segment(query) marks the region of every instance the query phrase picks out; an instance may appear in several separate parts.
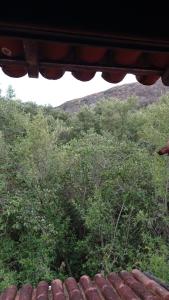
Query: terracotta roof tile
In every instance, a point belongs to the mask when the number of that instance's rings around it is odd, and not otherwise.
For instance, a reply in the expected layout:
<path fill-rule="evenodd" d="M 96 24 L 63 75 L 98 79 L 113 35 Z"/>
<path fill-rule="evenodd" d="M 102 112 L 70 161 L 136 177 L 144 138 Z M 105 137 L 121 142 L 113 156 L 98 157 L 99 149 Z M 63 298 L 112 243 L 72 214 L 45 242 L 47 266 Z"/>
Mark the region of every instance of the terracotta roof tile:
<path fill-rule="evenodd" d="M 124 282 L 120 277 L 118 274 L 114 273 L 110 273 L 108 277 L 108 279 L 110 282 L 114 287 L 118 293 L 120 295 L 121 299 L 132 300 L 138 300 L 140 299 L 130 287 L 124 283 Z"/>
<path fill-rule="evenodd" d="M 53 279 L 51 286 L 53 298 L 53 300 L 64 300 L 66 299 L 64 293 L 63 285 L 61 280 L 57 279 L 55 279 L 54 281 Z"/>
<path fill-rule="evenodd" d="M 32 295 L 33 289 L 31 285 L 29 284 L 25 284 L 25 286 L 24 284 L 20 290 L 19 295 L 19 300 L 30 300 L 32 299 Z"/>
<path fill-rule="evenodd" d="M 90 300 L 92 299 L 99 300 L 101 299 L 101 297 L 96 287 L 92 282 L 90 278 L 91 277 L 89 277 L 85 275 L 80 278 L 80 282 L 81 286 L 84 291 L 84 293 L 87 299 Z"/>
<path fill-rule="evenodd" d="M 154 46 L 153 50 L 148 48 L 152 45 L 144 46 L 143 41 L 134 41 L 129 45 L 130 39 L 124 40 L 122 45 L 117 38 L 108 38 L 109 43 L 105 43 L 105 36 L 98 37 L 93 35 L 89 36 L 88 42 L 83 41 L 84 36 L 81 36 L 82 41 L 69 41 L 69 38 L 75 37 L 70 32 L 68 38 L 64 37 L 63 41 L 50 41 L 44 40 L 6 37 L 0 36 L 0 65 L 5 74 L 12 77 L 21 77 L 27 74 L 30 77 L 38 77 L 39 74 L 48 79 L 60 79 L 66 71 L 70 71 L 75 78 L 82 81 L 86 81 L 91 80 L 98 71 L 102 73 L 103 79 L 111 83 L 118 83 L 129 73 L 134 74 L 140 83 L 146 85 L 150 85 L 154 83 L 161 77 L 164 84 L 169 86 L 169 77 L 168 73 L 169 65 L 169 44 L 167 49 L 163 46 L 162 50 Z M 96 38 L 100 38 L 98 45 L 95 41 Z"/>
<path fill-rule="evenodd" d="M 150 290 L 145 287 L 142 282 L 139 281 L 135 279 L 133 275 L 131 273 L 124 271 L 119 273 L 121 277 L 128 286 L 142 299 L 147 300 L 159 300 L 160 298 L 154 293 Z"/>
<path fill-rule="evenodd" d="M 160 296 L 162 299 L 169 300 L 169 291 L 168 291 L 163 287 L 158 284 L 158 283 L 151 279 L 150 279 L 145 275 L 141 272 L 138 270 L 136 269 L 132 271 L 132 273 L 136 279 L 137 279 L 143 283 L 146 288 L 147 288 L 155 292 L 156 292 L 156 294 Z"/>
<path fill-rule="evenodd" d="M 151 278 L 150 278 L 139 270 L 135 269 L 130 272 L 123 271 L 118 273 L 112 272 L 106 277 L 104 277 L 100 274 L 96 274 L 92 279 L 86 275 L 82 275 L 78 283 L 72 276 L 68 278 L 63 282 L 57 278 L 51 282 L 51 289 L 47 282 L 43 281 L 40 282 L 34 290 L 30 284 L 24 284 L 18 291 L 15 285 L 9 287 L 4 291 L 0 295 L 1 300 L 70 300 L 139 300 L 169 300 L 169 290 L 165 288 Z"/>
<path fill-rule="evenodd" d="M 11 300 L 15 299 L 15 298 L 17 291 L 17 290 L 16 286 L 12 285 L 14 286 L 11 286 L 7 289 L 1 294 L 1 300 Z"/>
<path fill-rule="evenodd" d="M 39 300 L 48 300 L 48 289 L 49 287 L 47 282 L 43 281 L 39 282 L 39 283 L 37 287 L 36 294 L 36 299 Z M 24 299 L 19 299 L 22 300 L 26 300 Z"/>

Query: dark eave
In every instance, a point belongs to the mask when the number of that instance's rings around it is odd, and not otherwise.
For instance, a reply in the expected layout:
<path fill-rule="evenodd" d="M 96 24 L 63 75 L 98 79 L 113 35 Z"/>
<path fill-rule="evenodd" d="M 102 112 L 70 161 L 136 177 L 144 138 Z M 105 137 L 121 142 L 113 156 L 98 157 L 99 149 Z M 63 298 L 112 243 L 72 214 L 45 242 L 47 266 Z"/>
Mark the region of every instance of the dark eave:
<path fill-rule="evenodd" d="M 158 20 L 155 13 L 150 15 L 146 10 L 141 13 L 139 8 L 134 9 L 128 8 L 122 12 L 120 6 L 114 6 L 112 13 L 107 6 L 98 7 L 95 12 L 83 4 L 75 11 L 73 7 L 69 5 L 65 2 L 57 5 L 57 11 L 49 5 L 45 7 L 42 3 L 40 11 L 32 10 L 31 6 L 24 10 L 23 7 L 14 7 L 5 14 L 4 11 L 0 12 L 0 65 L 2 69 L 8 76 L 15 77 L 20 77 L 28 74 L 29 77 L 37 78 L 40 74 L 48 79 L 56 79 L 61 78 L 65 71 L 70 71 L 75 78 L 83 81 L 87 81 L 93 78 L 96 72 L 101 72 L 103 78 L 109 82 L 114 83 L 120 82 L 128 73 L 134 74 L 139 82 L 146 85 L 150 85 L 156 82 L 160 77 L 165 85 L 169 85 L 169 29 L 168 18 L 165 17 L 165 6 L 160 16 L 160 8 L 157 9 L 158 14 Z"/>

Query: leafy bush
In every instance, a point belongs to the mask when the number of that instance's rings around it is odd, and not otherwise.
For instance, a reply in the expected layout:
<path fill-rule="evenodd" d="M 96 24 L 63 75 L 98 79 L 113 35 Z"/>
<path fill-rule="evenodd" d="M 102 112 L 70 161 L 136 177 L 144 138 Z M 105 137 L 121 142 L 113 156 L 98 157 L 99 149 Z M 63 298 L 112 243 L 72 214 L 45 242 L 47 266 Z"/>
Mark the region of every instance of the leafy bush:
<path fill-rule="evenodd" d="M 168 138 L 169 118 L 169 99 L 167 96 L 160 102 L 139 110 L 133 98 L 126 102 L 106 101 L 92 109 L 84 108 L 77 114 L 71 116 L 49 107 L 38 107 L 34 104 L 30 105 L 4 99 L 0 99 L 0 166 L 0 241 L 1 245 L 0 256 L 0 290 L 11 284 L 20 284 L 28 282 L 35 284 L 41 280 L 51 281 L 53 277 L 65 278 L 69 276 L 78 277 L 86 273 L 92 276 L 97 272 L 107 273 L 113 270 L 131 269 L 137 267 L 154 274 L 164 280 L 169 281 L 169 224 L 168 208 L 169 204 L 169 166 L 167 157 L 160 157 L 155 153 Z"/>

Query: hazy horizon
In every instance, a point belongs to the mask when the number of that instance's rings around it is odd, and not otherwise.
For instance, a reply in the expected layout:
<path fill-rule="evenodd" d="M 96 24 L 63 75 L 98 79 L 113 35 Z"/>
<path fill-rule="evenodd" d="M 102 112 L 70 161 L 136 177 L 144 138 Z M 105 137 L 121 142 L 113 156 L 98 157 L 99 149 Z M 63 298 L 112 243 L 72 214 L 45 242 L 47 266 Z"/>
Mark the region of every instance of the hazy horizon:
<path fill-rule="evenodd" d="M 2 70 L 0 70 L 0 88 L 2 91 L 2 95 L 5 95 L 8 85 L 12 85 L 15 91 L 16 98 L 23 102 L 27 102 L 29 101 L 34 102 L 39 105 L 50 105 L 54 107 L 61 105 L 65 102 L 80 98 L 96 93 L 101 92 L 113 87 L 128 83 L 136 82 L 135 76 L 128 74 L 120 83 L 116 84 L 112 84 L 105 81 L 101 76 L 100 72 L 96 73 L 95 77 L 91 80 L 87 82 L 83 82 L 76 79 L 72 76 L 70 72 L 66 72 L 64 76 L 60 79 L 56 80 L 48 80 L 44 78 L 40 75 L 39 79 L 28 78 L 28 75 L 21 78 L 12 78 L 4 74 Z"/>

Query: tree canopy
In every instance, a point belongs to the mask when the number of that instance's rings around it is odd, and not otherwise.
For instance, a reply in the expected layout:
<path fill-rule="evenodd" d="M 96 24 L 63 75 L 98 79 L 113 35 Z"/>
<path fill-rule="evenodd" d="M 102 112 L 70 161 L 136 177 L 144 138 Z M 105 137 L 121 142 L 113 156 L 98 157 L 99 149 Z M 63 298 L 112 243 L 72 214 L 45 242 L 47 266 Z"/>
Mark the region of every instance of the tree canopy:
<path fill-rule="evenodd" d="M 79 113 L 70 115 L 51 107 L 39 107 L 32 103 L 22 103 L 7 97 L 0 99 L 0 242 L 1 246 L 0 255 L 0 289 L 4 288 L 10 284 L 36 283 L 40 280 L 49 280 L 58 277 L 62 279 L 72 275 L 77 278 L 84 273 L 91 275 L 101 271 L 106 273 L 113 270 L 131 269 L 135 267 L 150 271 L 164 280 L 169 280 L 169 162 L 168 157 L 159 157 L 157 151 L 169 138 L 169 97 L 165 96 L 157 103 L 144 108 L 138 108 L 134 99 L 129 99 L 123 102 L 108 99 L 91 109 L 84 107 Z"/>

